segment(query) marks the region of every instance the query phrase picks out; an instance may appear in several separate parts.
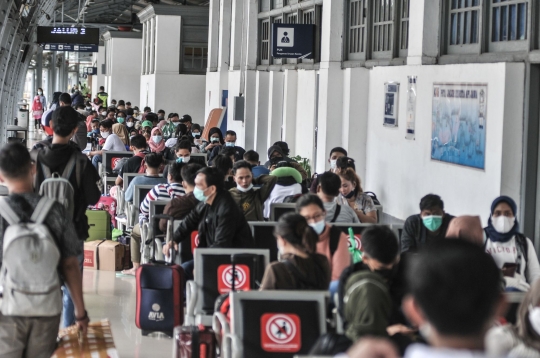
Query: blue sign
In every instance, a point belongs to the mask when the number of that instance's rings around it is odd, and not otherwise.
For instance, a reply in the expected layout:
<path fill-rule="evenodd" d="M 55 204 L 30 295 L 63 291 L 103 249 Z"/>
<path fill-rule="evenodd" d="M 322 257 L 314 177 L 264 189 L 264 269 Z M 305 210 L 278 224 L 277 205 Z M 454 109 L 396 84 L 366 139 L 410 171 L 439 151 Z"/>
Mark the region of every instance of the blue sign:
<path fill-rule="evenodd" d="M 315 25 L 279 24 L 272 24 L 272 56 L 276 58 L 314 59 L 314 41 Z"/>
<path fill-rule="evenodd" d="M 70 44 L 42 44 L 43 49 L 47 51 L 59 51 L 80 52 L 84 52 L 89 53 L 94 52 L 98 52 L 98 45 L 92 45 Z"/>

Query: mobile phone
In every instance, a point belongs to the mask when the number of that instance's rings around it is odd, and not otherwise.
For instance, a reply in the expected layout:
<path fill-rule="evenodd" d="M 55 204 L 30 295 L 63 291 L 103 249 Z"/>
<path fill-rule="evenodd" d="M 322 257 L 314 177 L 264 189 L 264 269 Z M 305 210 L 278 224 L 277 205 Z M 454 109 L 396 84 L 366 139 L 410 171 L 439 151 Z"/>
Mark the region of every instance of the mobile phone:
<path fill-rule="evenodd" d="M 516 272 L 517 266 L 517 264 L 513 263 L 505 263 L 502 268 L 503 276 L 508 277 L 514 277 Z"/>

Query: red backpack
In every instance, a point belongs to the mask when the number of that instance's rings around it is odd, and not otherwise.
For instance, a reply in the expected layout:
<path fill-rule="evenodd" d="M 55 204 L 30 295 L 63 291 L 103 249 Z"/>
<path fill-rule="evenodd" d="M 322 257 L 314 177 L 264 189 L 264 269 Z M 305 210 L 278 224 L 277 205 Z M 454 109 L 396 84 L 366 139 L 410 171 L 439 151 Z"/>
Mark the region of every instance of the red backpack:
<path fill-rule="evenodd" d="M 40 97 L 36 95 L 33 101 L 32 110 L 35 111 L 41 111 L 43 110 L 43 106 L 40 100 Z"/>

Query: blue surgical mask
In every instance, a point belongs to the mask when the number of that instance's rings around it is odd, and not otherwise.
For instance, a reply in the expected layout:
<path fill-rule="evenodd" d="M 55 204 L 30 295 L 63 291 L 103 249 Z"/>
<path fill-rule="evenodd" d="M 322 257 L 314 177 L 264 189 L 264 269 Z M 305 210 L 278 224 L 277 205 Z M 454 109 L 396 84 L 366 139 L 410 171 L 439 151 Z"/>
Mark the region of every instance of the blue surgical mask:
<path fill-rule="evenodd" d="M 181 157 L 177 158 L 176 162 L 179 163 L 188 163 L 190 160 L 190 156 L 186 157 Z"/>
<path fill-rule="evenodd" d="M 205 204 L 208 198 L 208 197 L 204 195 L 204 193 L 206 190 L 199 189 L 198 187 L 195 187 L 193 193 L 195 197 L 198 201 L 205 202 Z"/>
<path fill-rule="evenodd" d="M 438 230 L 442 225 L 443 219 L 443 217 L 438 215 L 431 215 L 429 216 L 423 217 L 423 223 L 426 228 L 432 232 L 434 232 Z"/>
<path fill-rule="evenodd" d="M 200 133 L 194 132 L 192 132 L 192 136 L 195 137 L 199 135 L 200 135 Z"/>
<path fill-rule="evenodd" d="M 172 122 L 172 123 L 174 127 L 179 127 L 177 126 L 181 123 L 177 122 Z"/>
<path fill-rule="evenodd" d="M 117 120 L 117 122 L 122 124 L 123 122 L 124 124 L 125 118 L 123 117 L 118 117 Z"/>
<path fill-rule="evenodd" d="M 234 147 L 235 145 L 235 143 L 233 142 L 227 142 L 224 144 L 228 147 Z"/>
<path fill-rule="evenodd" d="M 309 226 L 311 226 L 317 234 L 317 235 L 321 235 L 325 229 L 326 224 L 324 219 L 320 221 L 315 223 L 309 224 Z"/>
<path fill-rule="evenodd" d="M 212 143 L 217 142 L 219 142 L 219 138 L 213 137 L 210 138 L 210 139 Z"/>
<path fill-rule="evenodd" d="M 162 140 L 162 136 L 156 135 L 157 136 L 153 136 L 152 139 L 155 144 L 159 144 Z"/>

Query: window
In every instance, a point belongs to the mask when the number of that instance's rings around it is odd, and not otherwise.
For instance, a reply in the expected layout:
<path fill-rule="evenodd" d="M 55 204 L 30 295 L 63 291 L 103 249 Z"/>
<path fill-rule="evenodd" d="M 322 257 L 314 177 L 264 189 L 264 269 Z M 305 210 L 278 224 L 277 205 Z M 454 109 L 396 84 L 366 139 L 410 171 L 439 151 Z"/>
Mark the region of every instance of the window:
<path fill-rule="evenodd" d="M 260 34 L 261 44 L 260 48 L 261 52 L 260 54 L 261 64 L 269 64 L 269 60 L 270 56 L 269 52 L 270 50 L 270 20 L 265 20 L 261 22 L 261 29 Z"/>
<path fill-rule="evenodd" d="M 409 21 L 409 10 L 410 0 L 348 0 L 347 5 L 347 60 L 390 59 L 397 57 L 407 57 L 408 47 Z"/>
<path fill-rule="evenodd" d="M 529 5 L 529 0 L 492 0 L 489 17 L 491 22 L 490 31 L 490 40 L 489 51 L 528 51 L 528 45 Z"/>
<path fill-rule="evenodd" d="M 190 46 L 188 45 L 183 47 L 182 64 L 181 73 L 188 74 L 205 74 L 206 72 L 208 56 L 208 48 L 205 46 Z"/>
<path fill-rule="evenodd" d="M 460 45 L 475 44 L 479 43 L 478 33 L 479 31 L 479 20 L 481 13 L 480 0 L 452 0 L 450 11 L 450 45 Z"/>

